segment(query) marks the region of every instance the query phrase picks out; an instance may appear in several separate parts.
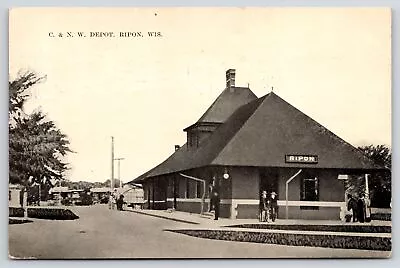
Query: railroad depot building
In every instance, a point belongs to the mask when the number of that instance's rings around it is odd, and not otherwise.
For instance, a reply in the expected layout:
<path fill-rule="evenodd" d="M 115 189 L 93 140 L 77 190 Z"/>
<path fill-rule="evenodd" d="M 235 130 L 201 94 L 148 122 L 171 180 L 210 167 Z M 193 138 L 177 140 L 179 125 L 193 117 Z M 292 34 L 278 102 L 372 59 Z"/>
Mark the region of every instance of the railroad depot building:
<path fill-rule="evenodd" d="M 278 193 L 278 218 L 301 219 L 323 219 L 338 220 L 342 217 L 345 204 L 345 185 L 341 175 L 363 175 L 379 169 L 357 149 L 343 140 L 272 92 L 259 98 L 247 87 L 235 87 L 235 70 L 229 69 L 226 73 L 226 87 L 198 121 L 184 129 L 187 134 L 187 142 L 181 147 L 175 145 L 175 152 L 163 162 L 132 181 L 143 185 L 147 209 L 162 209 L 173 208 L 177 210 L 195 213 L 208 210 L 210 190 L 213 186 L 220 194 L 220 217 L 231 218 L 258 218 L 260 194 L 263 190 Z"/>

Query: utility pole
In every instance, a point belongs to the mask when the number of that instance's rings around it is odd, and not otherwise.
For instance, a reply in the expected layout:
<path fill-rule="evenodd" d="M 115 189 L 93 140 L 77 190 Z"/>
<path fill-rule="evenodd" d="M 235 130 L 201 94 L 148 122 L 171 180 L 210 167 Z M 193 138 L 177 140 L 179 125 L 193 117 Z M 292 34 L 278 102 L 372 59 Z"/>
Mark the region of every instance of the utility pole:
<path fill-rule="evenodd" d="M 41 199 L 41 182 L 39 179 L 38 189 L 39 193 L 38 194 L 39 201 L 38 204 L 40 207 Z"/>
<path fill-rule="evenodd" d="M 109 200 L 110 204 L 110 209 L 113 209 L 113 203 L 112 196 L 114 188 L 114 138 L 112 135 L 111 139 L 112 139 L 111 158 L 111 175 L 110 192 L 110 196 Z"/>
<path fill-rule="evenodd" d="M 114 188 L 114 137 L 112 137 L 112 158 L 111 165 L 112 163 L 111 168 L 111 190 L 115 189 Z"/>
<path fill-rule="evenodd" d="M 120 161 L 126 159 L 124 158 L 114 158 L 114 160 L 118 161 L 118 175 L 119 183 L 119 187 L 122 188 L 122 183 L 120 173 Z"/>

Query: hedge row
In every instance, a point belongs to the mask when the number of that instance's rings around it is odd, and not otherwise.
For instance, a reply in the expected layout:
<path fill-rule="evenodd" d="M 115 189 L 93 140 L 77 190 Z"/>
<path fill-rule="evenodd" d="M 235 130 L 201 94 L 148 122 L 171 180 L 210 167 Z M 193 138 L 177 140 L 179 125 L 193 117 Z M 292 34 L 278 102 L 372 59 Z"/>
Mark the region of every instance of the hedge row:
<path fill-rule="evenodd" d="M 46 219 L 59 220 L 74 220 L 79 218 L 78 216 L 68 209 L 54 208 L 28 208 L 27 213 L 30 218 Z M 14 208 L 10 207 L 9 210 L 9 217 L 24 217 L 24 209 L 22 208 Z"/>
<path fill-rule="evenodd" d="M 339 232 L 349 232 L 372 233 L 391 233 L 391 226 L 382 226 L 360 225 L 291 225 L 269 224 L 243 224 L 239 225 L 225 226 L 226 227 L 243 228 L 260 229 L 289 230 L 312 231 Z"/>
<path fill-rule="evenodd" d="M 378 213 L 374 214 L 371 214 L 371 220 L 376 220 L 387 221 L 391 221 L 391 214 L 389 213 Z"/>
<path fill-rule="evenodd" d="M 9 207 L 9 217 L 24 217 L 24 209 L 20 207 Z"/>
<path fill-rule="evenodd" d="M 357 249 L 370 250 L 391 251 L 391 238 L 375 237 L 340 236 L 332 235 L 319 235 L 299 234 L 277 233 L 254 232 L 240 231 L 208 230 L 167 230 L 170 231 L 196 237 L 210 239 L 234 241 L 245 242 L 262 243 L 295 246 L 323 247 L 328 248 Z"/>
<path fill-rule="evenodd" d="M 52 208 L 28 208 L 28 217 L 35 218 L 43 219 L 64 220 L 74 220 L 79 218 L 78 216 L 68 209 Z"/>

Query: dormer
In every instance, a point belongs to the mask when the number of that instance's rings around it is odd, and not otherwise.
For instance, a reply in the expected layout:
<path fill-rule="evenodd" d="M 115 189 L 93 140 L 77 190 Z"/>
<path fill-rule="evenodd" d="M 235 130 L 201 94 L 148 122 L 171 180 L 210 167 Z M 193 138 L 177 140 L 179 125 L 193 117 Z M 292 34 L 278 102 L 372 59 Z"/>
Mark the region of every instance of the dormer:
<path fill-rule="evenodd" d="M 184 129 L 187 134 L 187 145 L 188 149 L 196 149 L 204 141 L 222 124 L 233 114 L 233 112 L 241 106 L 246 104 L 258 98 L 248 87 L 235 87 L 235 77 L 236 73 L 235 69 L 230 69 L 226 71 L 226 88 L 200 118 L 196 123 Z"/>
<path fill-rule="evenodd" d="M 218 126 L 222 124 L 223 123 L 207 122 L 198 122 L 184 129 L 184 131 L 187 132 L 187 142 L 188 148 L 196 148 L 207 138 L 216 130 Z"/>

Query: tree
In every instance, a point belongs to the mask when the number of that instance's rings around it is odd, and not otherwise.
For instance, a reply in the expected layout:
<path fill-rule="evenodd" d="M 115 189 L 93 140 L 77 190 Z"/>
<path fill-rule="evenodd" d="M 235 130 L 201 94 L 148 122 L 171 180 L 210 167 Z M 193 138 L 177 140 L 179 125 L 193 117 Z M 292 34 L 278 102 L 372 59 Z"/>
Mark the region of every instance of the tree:
<path fill-rule="evenodd" d="M 103 187 L 110 187 L 111 183 L 111 181 L 112 180 L 108 179 L 103 183 Z M 120 180 L 118 179 L 114 179 L 114 188 L 118 188 L 120 185 Z"/>
<path fill-rule="evenodd" d="M 28 99 L 29 95 L 27 90 L 36 84 L 44 80 L 46 77 L 39 77 L 36 73 L 32 72 L 26 72 L 24 73 L 20 72 L 15 80 L 9 82 L 9 118 L 11 122 L 13 118 L 16 118 L 20 117 L 20 113 L 22 112 L 24 103 Z"/>
<path fill-rule="evenodd" d="M 53 121 L 46 120 L 46 116 L 40 111 L 36 111 L 29 115 L 25 114 L 23 110 L 23 105 L 29 96 L 28 91 L 31 87 L 45 79 L 32 72 L 22 73 L 16 80 L 9 82 L 9 92 L 10 96 L 9 107 L 9 183 L 19 183 L 25 185 L 30 185 L 36 182 L 42 184 L 47 180 L 49 182 L 51 178 L 63 179 L 63 173 L 67 168 L 67 163 L 62 162 L 62 158 L 69 152 L 73 152 L 69 149 L 69 142 L 66 135 L 59 130 Z"/>
<path fill-rule="evenodd" d="M 371 200 L 371 206 L 376 207 L 390 207 L 391 197 L 391 149 L 384 145 L 370 145 L 357 148 L 360 150 L 376 165 L 385 168 L 385 169 L 377 171 L 371 173 L 369 177 L 369 188 Z M 347 183 L 347 191 L 356 195 L 359 193 L 364 191 L 365 187 L 365 180 L 359 176 L 350 176 L 350 177 Z"/>
<path fill-rule="evenodd" d="M 363 151 L 365 155 L 371 159 L 375 164 L 385 168 L 385 170 L 378 171 L 371 174 L 369 182 L 369 187 L 371 195 L 371 206 L 380 207 L 390 207 L 391 199 L 391 149 L 384 145 L 373 146 L 372 144 L 371 145 L 358 148 Z"/>

